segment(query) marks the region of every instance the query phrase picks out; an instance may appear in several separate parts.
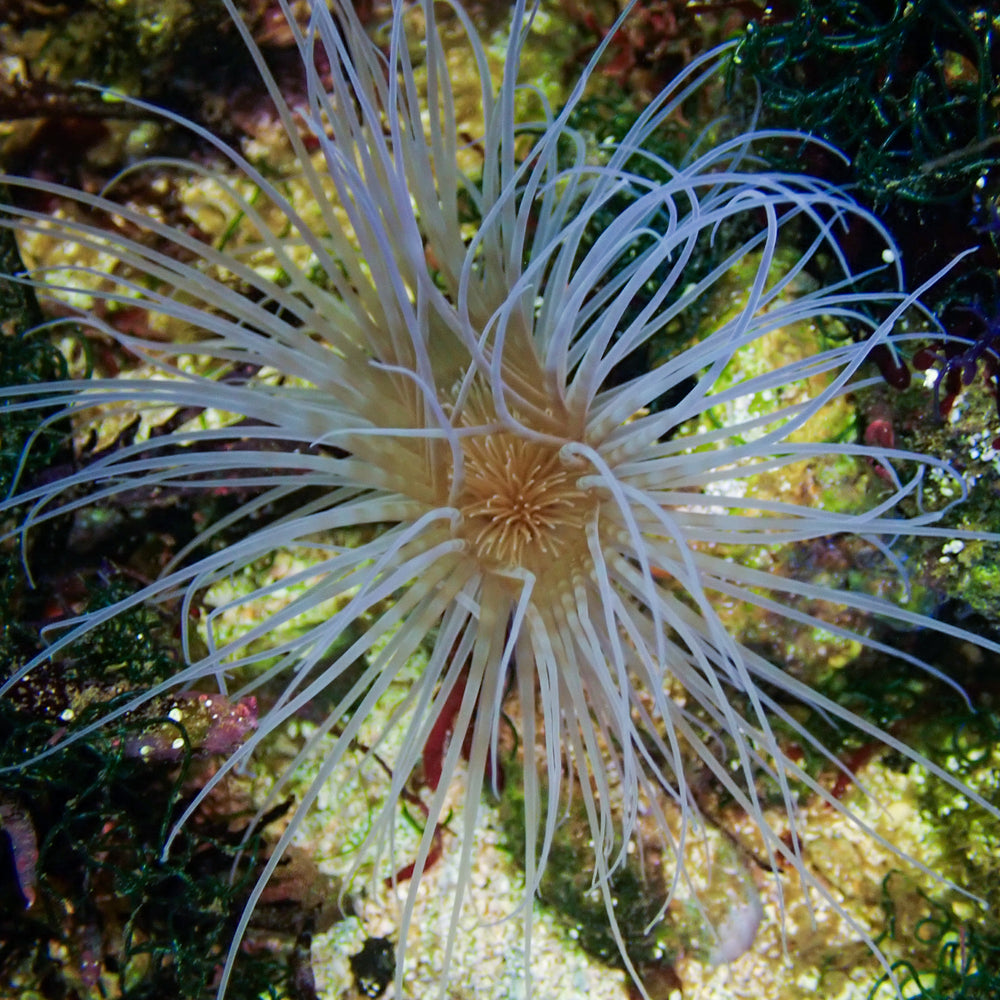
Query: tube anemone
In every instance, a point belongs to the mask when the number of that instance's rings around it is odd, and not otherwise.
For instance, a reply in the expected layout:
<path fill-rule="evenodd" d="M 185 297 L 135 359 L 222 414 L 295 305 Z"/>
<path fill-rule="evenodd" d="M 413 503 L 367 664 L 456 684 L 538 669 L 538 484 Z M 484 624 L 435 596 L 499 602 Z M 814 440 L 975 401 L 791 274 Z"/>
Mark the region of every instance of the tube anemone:
<path fill-rule="evenodd" d="M 204 532 L 196 544 L 241 529 L 239 540 L 193 559 L 188 545 L 153 583 L 109 608 L 61 624 L 45 651 L 7 680 L 4 690 L 114 616 L 143 603 L 177 601 L 186 664 L 169 680 L 109 714 L 104 723 L 167 691 L 246 677 L 238 696 L 286 678 L 255 732 L 218 770 L 180 824 L 227 772 L 247 764 L 262 743 L 338 681 L 348 685 L 260 808 L 263 815 L 307 756 L 323 758 L 248 902 L 218 987 L 223 995 L 253 908 L 304 816 L 378 709 L 396 746 L 387 796 L 375 812 L 359 855 L 390 852 L 398 802 L 444 712 L 454 715 L 401 915 L 401 952 L 452 779 L 467 773 L 461 851 L 444 966 L 456 942 L 484 786 L 494 782 L 504 712 L 515 717 L 524 756 L 525 900 L 537 892 L 568 795 L 582 803 L 593 839 L 593 873 L 627 969 L 639 983 L 615 920 L 611 886 L 642 816 L 651 817 L 665 855 L 675 858 L 674 891 L 687 885 L 686 853 L 706 825 L 687 775 L 695 764 L 755 822 L 764 857 L 841 913 L 892 974 L 875 941 L 806 861 L 794 788 L 805 788 L 843 821 L 894 850 L 852 807 L 806 770 L 776 726 L 853 778 L 788 706 L 793 701 L 896 751 L 996 816 L 996 807 L 897 737 L 828 698 L 737 640 L 720 615 L 720 602 L 738 602 L 884 654 L 894 652 L 868 632 L 803 609 L 815 604 L 971 641 L 994 654 L 1000 646 L 875 596 L 770 574 L 754 565 L 753 552 L 786 543 L 852 534 L 898 567 L 890 546 L 899 535 L 962 538 L 916 501 L 929 477 L 963 480 L 941 459 L 887 447 L 812 440 L 816 418 L 876 378 L 865 372 L 870 351 L 900 344 L 920 307 L 896 264 L 886 267 L 884 291 L 861 292 L 837 239 L 849 222 L 863 227 L 899 260 L 886 232 L 845 193 L 815 178 L 754 170 L 753 148 L 776 134 L 750 131 L 668 164 L 644 149 L 648 138 L 719 68 L 724 52 L 699 57 L 648 106 L 622 141 L 595 152 L 567 123 L 598 57 L 587 66 L 563 110 L 518 122 L 518 70 L 532 13 L 517 3 L 500 85 L 495 90 L 482 44 L 463 9 L 452 7 L 480 76 L 482 177 L 467 177 L 451 82 L 431 0 L 423 3 L 423 83 L 414 74 L 404 4 L 394 3 L 387 56 L 370 41 L 350 6 L 313 4 L 303 29 L 280 0 L 301 57 L 306 97 L 290 107 L 230 1 L 226 1 L 276 107 L 305 199 L 196 125 L 176 118 L 228 161 L 226 171 L 163 159 L 148 165 L 210 178 L 247 235 L 234 249 L 213 247 L 113 198 L 6 175 L 10 188 L 71 199 L 86 211 L 60 218 L 6 205 L 0 225 L 57 237 L 118 262 L 112 274 L 81 263 L 72 280 L 39 264 L 24 278 L 44 295 L 85 284 L 99 304 L 141 308 L 190 332 L 181 343 L 122 333 L 96 310 L 73 319 L 145 359 L 151 375 L 29 385 L 3 390 L 9 410 L 43 410 L 83 421 L 94 412 L 212 409 L 225 416 L 209 427 L 191 419 L 166 434 L 112 449 L 60 480 L 26 487 L 0 506 L 31 505 L 18 533 L 126 491 L 227 488 L 236 473 L 260 495 Z M 882 491 L 850 513 L 755 494 L 761 476 L 832 456 L 875 464 Z M 819 321 L 864 329 L 868 335 L 735 379 L 739 361 L 777 331 Z M 678 319 L 740 278 L 740 303 L 705 336 L 653 367 L 632 364 Z M 222 601 L 205 598 L 276 550 L 300 554 L 300 569 Z M 692 280 L 691 257 L 731 222 L 750 233 Z M 765 815 L 763 785 L 784 804 L 788 823 L 776 830 Z M 812 234 L 796 258 L 779 252 L 785 231 Z M 240 381 L 208 377 L 212 364 L 258 373 Z M 134 235 L 109 235 L 94 218 L 119 216 Z M 822 257 L 826 282 L 817 288 L 806 273 Z M 257 514 L 281 503 L 282 516 L 261 526 Z M 531 905 L 523 907 L 526 954 L 531 948 Z M 594 237 L 596 221 L 615 205 L 615 218 Z M 918 670 L 936 671 L 912 654 L 896 654 Z M 474 205 L 476 228 L 463 221 L 462 202 Z M 414 677 L 407 667 L 423 650 L 426 662 Z"/>

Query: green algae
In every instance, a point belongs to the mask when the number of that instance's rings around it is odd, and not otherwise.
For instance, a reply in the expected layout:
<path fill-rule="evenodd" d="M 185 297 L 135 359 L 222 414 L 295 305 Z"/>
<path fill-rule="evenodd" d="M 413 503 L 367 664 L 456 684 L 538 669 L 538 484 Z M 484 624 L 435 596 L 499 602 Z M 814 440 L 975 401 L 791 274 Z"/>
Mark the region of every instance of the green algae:
<path fill-rule="evenodd" d="M 227 23 L 227 14 L 221 0 L 109 0 L 105 3 L 80 5 L 72 11 L 47 9 L 39 3 L 34 11 L 23 11 L 18 25 L 1 29 L 7 53 L 30 62 L 32 78 L 70 86 L 83 79 L 134 96 L 148 96 L 165 84 L 185 61 L 207 55 L 218 39 L 218 30 Z"/>
<path fill-rule="evenodd" d="M 949 476 L 930 477 L 922 486 L 920 500 L 927 510 L 950 508 L 944 523 L 957 531 L 1000 533 L 1000 495 L 996 486 L 1000 472 L 1000 453 L 992 445 L 1000 430 L 993 393 L 978 381 L 963 390 L 946 417 L 935 416 L 930 388 L 917 384 L 901 393 L 882 386 L 868 391 L 859 400 L 859 408 L 865 421 L 871 413 L 888 413 L 898 448 L 940 457 L 950 462 L 963 477 L 968 494 L 963 497 L 961 487 Z M 997 572 L 998 543 L 972 539 L 917 539 L 902 537 L 896 547 L 903 556 L 913 585 L 962 604 L 990 622 L 1000 619 L 1000 576 Z M 918 513 L 916 500 L 907 506 L 908 513 Z"/>
<path fill-rule="evenodd" d="M 564 819 L 556 831 L 537 896 L 543 905 L 554 910 L 567 935 L 590 955 L 613 966 L 619 966 L 622 960 L 601 892 L 594 886 L 592 832 L 582 805 L 579 800 L 564 813 Z M 639 969 L 662 965 L 669 967 L 680 952 L 681 942 L 678 931 L 665 910 L 670 872 L 662 872 L 657 853 L 644 860 L 633 850 L 612 880 L 611 891 L 616 920 L 630 961 Z M 524 859 L 527 845 L 520 763 L 510 760 L 504 764 L 505 778 L 500 814 L 508 850 L 513 859 Z"/>

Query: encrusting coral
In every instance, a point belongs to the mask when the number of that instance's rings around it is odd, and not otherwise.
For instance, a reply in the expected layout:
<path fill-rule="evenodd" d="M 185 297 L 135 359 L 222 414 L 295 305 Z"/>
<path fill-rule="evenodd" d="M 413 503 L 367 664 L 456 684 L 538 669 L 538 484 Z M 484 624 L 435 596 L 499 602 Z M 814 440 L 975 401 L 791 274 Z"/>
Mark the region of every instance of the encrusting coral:
<path fill-rule="evenodd" d="M 891 548 L 896 536 L 955 537 L 921 501 L 926 481 L 963 482 L 944 460 L 883 445 L 813 440 L 816 418 L 876 378 L 865 366 L 874 349 L 903 350 L 925 330 L 946 338 L 903 282 L 897 251 L 877 222 L 838 188 L 804 175 L 757 171 L 754 148 L 768 142 L 809 142 L 794 133 L 752 131 L 694 145 L 681 163 L 669 163 L 645 149 L 648 138 L 720 70 L 725 50 L 701 56 L 649 104 L 620 142 L 597 144 L 567 123 L 601 54 L 596 52 L 558 112 L 517 78 L 534 11 L 517 2 L 500 85 L 495 89 L 484 47 L 462 7 L 451 7 L 479 73 L 485 134 L 471 142 L 460 130 L 434 3 L 394 4 L 386 52 L 372 42 L 349 5 L 312 4 L 304 27 L 281 0 L 306 78 L 300 101 L 288 104 L 232 4 L 226 1 L 272 98 L 307 198 L 197 125 L 186 123 L 227 168 L 163 159 L 142 166 L 209 180 L 240 235 L 215 246 L 105 194 L 72 191 L 44 179 L 0 176 L 12 191 L 71 200 L 77 214 L 4 206 L 0 226 L 75 243 L 84 264 L 35 265 L 26 276 L 44 298 L 83 287 L 96 305 L 71 320 L 131 352 L 147 366 L 141 375 L 16 386 L 2 391 L 8 412 L 43 412 L 42 429 L 67 416 L 79 422 L 180 412 L 168 432 L 118 442 L 55 481 L 24 482 L 0 507 L 27 510 L 16 532 L 25 544 L 50 521 L 128 492 L 251 489 L 257 493 L 180 550 L 158 579 L 109 607 L 50 628 L 48 648 L 9 677 L 4 690 L 66 654 L 102 623 L 148 601 L 176 610 L 185 662 L 173 676 L 69 735 L 76 740 L 166 691 L 217 685 L 234 700 L 285 683 L 201 794 L 250 761 L 260 744 L 338 682 L 335 702 L 259 808 L 265 815 L 307 757 L 323 757 L 246 905 L 218 986 L 224 994 L 253 908 L 309 809 L 376 709 L 386 712 L 384 735 L 362 749 L 360 769 L 393 739 L 389 792 L 373 814 L 357 858 L 392 855 L 397 806 L 433 740 L 442 747 L 423 798 L 428 820 L 411 863 L 399 927 L 401 953 L 453 779 L 464 770 L 467 798 L 441 990 L 467 894 L 481 795 L 500 784 L 507 714 L 514 718 L 523 761 L 525 952 L 530 966 L 532 906 L 569 797 L 587 815 L 594 877 L 626 969 L 640 982 L 615 919 L 612 885 L 642 822 L 671 864 L 666 898 L 692 888 L 687 862 L 707 828 L 689 773 L 695 765 L 757 825 L 762 862 L 777 882 L 793 877 L 844 917 L 876 956 L 880 946 L 808 864 L 797 798 L 805 793 L 891 851 L 894 846 L 802 763 L 802 746 L 863 789 L 859 777 L 799 720 L 802 706 L 897 752 L 996 817 L 998 808 L 892 733 L 828 698 L 730 634 L 718 608 L 738 603 L 942 675 L 854 623 L 836 623 L 815 608 L 839 609 L 977 644 L 994 655 L 1000 646 L 880 597 L 771 574 L 720 549 L 747 552 L 834 535 L 854 535 L 889 574 L 905 575 Z M 875 482 L 854 510 L 827 509 L 754 493 L 760 478 L 833 458 L 872 463 Z M 862 333 L 736 379 L 733 363 L 781 329 L 818 323 Z M 654 367 L 630 365 L 685 312 L 730 293 L 739 274 L 738 303 L 708 333 Z M 861 290 L 837 239 L 849 227 L 884 246 L 880 291 Z M 224 585 L 276 550 L 300 558 L 286 575 L 217 597 Z M 142 311 L 175 337 L 117 327 L 114 310 Z M 717 958 L 736 957 L 754 933 L 718 925 Z M 707 245 L 739 232 L 708 269 L 691 270 Z M 782 803 L 787 823 L 776 829 L 766 817 L 763 792 Z M 595 234 L 591 224 L 614 204 L 614 220 Z M 801 253 L 781 253 L 785 234 L 794 234 Z M 113 217 L 126 223 L 110 236 L 101 222 Z M 473 150 L 482 174 L 462 172 Z"/>

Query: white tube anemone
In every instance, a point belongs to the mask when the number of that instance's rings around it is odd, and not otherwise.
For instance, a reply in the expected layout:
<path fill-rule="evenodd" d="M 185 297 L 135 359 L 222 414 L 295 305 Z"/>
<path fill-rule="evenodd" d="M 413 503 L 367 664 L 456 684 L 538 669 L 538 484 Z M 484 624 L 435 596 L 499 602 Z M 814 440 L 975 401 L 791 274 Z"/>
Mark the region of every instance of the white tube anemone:
<path fill-rule="evenodd" d="M 177 345 L 125 334 L 92 312 L 74 319 L 144 357 L 157 375 L 4 389 L 6 407 L 84 416 L 88 410 L 211 406 L 232 419 L 208 430 L 188 423 L 168 435 L 114 449 L 76 472 L 6 499 L 0 510 L 31 504 L 20 531 L 128 490 L 231 486 L 234 471 L 262 494 L 201 537 L 246 525 L 243 540 L 191 562 L 183 551 L 158 580 L 110 608 L 63 624 L 45 651 L 6 682 L 5 689 L 109 618 L 143 602 L 180 599 L 186 667 L 113 714 L 127 713 L 164 690 L 188 687 L 267 662 L 241 694 L 285 674 L 285 690 L 202 794 L 324 690 L 348 675 L 352 684 L 278 783 L 263 812 L 304 759 L 322 748 L 324 759 L 247 904 L 218 991 L 224 993 L 252 908 L 303 816 L 421 647 L 428 662 L 389 717 L 401 731 L 388 797 L 374 817 L 364 847 L 386 851 L 397 804 L 445 707 L 456 715 L 400 920 L 401 951 L 450 783 L 468 755 L 464 842 L 446 955 L 451 953 L 469 879 L 473 836 L 505 709 L 516 712 L 525 748 L 526 897 L 537 891 L 570 784 L 583 802 L 593 836 L 594 874 L 626 966 L 638 982 L 614 919 L 611 884 L 643 812 L 655 817 L 665 850 L 676 855 L 675 887 L 685 882 L 685 846 L 704 826 L 686 771 L 696 761 L 757 824 L 764 854 L 843 914 L 876 955 L 879 947 L 805 861 L 792 783 L 803 786 L 845 821 L 895 849 L 790 755 L 774 721 L 845 770 L 785 706 L 795 700 L 894 749 L 996 816 L 996 808 L 907 744 L 817 692 L 742 644 L 725 628 L 716 601 L 735 601 L 888 653 L 874 637 L 803 610 L 800 598 L 975 642 L 995 654 L 1000 646 L 873 596 L 775 576 L 714 550 L 732 542 L 744 550 L 854 533 L 886 556 L 899 534 L 955 538 L 936 511 L 906 516 L 899 509 L 929 474 L 962 479 L 943 460 L 895 449 L 809 440 L 811 421 L 871 379 L 862 368 L 875 345 L 892 345 L 902 317 L 920 310 L 895 266 L 887 292 L 859 293 L 836 233 L 853 220 L 892 247 L 882 228 L 839 189 L 809 177 L 754 171 L 750 150 L 771 135 L 754 131 L 667 165 L 642 145 L 720 65 L 719 52 L 699 58 L 648 107 L 622 142 L 595 155 L 566 122 L 595 64 L 589 63 L 563 111 L 526 124 L 515 120 L 519 62 L 532 15 L 518 2 L 500 86 L 494 89 L 483 47 L 462 8 L 453 7 L 482 80 L 482 178 L 473 180 L 458 169 L 463 146 L 433 2 L 420 5 L 426 25 L 422 87 L 407 48 L 405 5 L 395 2 L 387 58 L 368 38 L 349 6 L 314 4 L 304 31 L 281 0 L 308 81 L 304 105 L 290 108 L 228 0 L 270 94 L 319 221 L 308 223 L 279 183 L 196 125 L 181 121 L 228 160 L 229 173 L 163 159 L 150 166 L 211 176 L 252 235 L 240 250 L 217 249 L 122 203 L 37 180 L 0 176 L 8 186 L 72 199 L 88 211 L 66 219 L 6 206 L 0 224 L 27 233 L 54 234 L 120 262 L 113 276 L 78 267 L 96 299 L 145 309 L 196 331 Z M 754 495 L 760 475 L 826 456 L 871 459 L 888 483 L 880 498 L 847 513 Z M 722 374 L 776 331 L 822 318 L 866 328 L 868 336 L 735 380 Z M 741 306 L 680 354 L 622 380 L 618 375 L 682 314 L 730 288 L 741 275 Z M 309 566 L 215 608 L 200 625 L 191 613 L 207 592 L 276 550 L 308 553 Z M 752 223 L 750 236 L 692 281 L 687 268 L 698 248 L 730 222 Z M 191 373 L 178 359 L 189 354 L 281 373 L 232 385 Z M 288 604 L 223 635 L 218 624 L 283 589 L 306 584 Z M 776 788 L 788 812 L 785 832 L 769 824 L 759 788 L 762 780 Z M 783 230 L 814 233 L 797 259 L 778 253 Z M 819 256 L 840 276 L 808 291 L 805 270 Z M 118 215 L 145 238 L 107 235 L 93 216 Z M 253 514 L 307 494 L 276 522 L 257 526 Z M 27 278 L 44 295 L 65 279 L 38 265 Z M 789 401 L 755 414 L 751 403 L 795 387 Z M 480 219 L 474 233 L 462 222 L 461 198 L 470 199 Z M 594 239 L 595 220 L 614 203 L 624 207 Z M 524 907 L 526 952 L 531 953 L 531 906 Z M 343 634 L 356 636 L 344 652 L 328 655 Z M 310 156 L 301 121 L 323 155 Z M 531 757 L 540 740 L 543 776 Z"/>

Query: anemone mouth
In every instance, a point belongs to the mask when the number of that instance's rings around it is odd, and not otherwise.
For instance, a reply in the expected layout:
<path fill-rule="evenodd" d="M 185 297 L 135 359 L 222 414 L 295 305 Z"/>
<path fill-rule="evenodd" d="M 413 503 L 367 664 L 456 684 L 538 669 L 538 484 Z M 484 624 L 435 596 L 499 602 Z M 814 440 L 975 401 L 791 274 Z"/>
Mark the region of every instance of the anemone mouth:
<path fill-rule="evenodd" d="M 463 444 L 463 488 L 457 505 L 463 519 L 463 533 L 477 559 L 490 570 L 525 570 L 537 576 L 549 569 L 559 559 L 575 562 L 587 552 L 587 525 L 596 517 L 597 501 L 592 491 L 578 487 L 579 470 L 565 458 L 559 446 L 504 432 L 467 438 Z"/>

